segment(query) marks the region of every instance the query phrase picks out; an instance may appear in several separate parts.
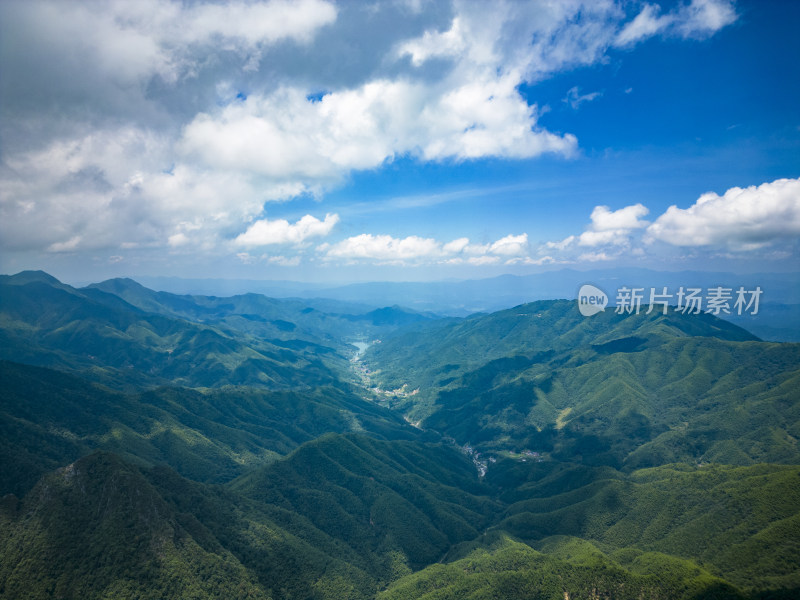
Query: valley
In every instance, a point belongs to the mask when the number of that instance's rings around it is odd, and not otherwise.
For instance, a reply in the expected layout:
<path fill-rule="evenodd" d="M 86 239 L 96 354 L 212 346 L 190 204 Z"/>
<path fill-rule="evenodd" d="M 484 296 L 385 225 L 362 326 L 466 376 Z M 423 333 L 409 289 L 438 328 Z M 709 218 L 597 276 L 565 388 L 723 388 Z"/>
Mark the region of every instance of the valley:
<path fill-rule="evenodd" d="M 0 278 L 0 598 L 254 598 L 287 599 L 606 598 L 794 598 L 800 590 L 800 343 L 770 342 L 713 315 L 602 313 L 586 319 L 572 300 L 540 300 L 511 308 L 459 317 L 335 300 L 274 298 L 252 293 L 224 297 L 163 293 L 122 278 L 75 289 L 40 271 Z"/>

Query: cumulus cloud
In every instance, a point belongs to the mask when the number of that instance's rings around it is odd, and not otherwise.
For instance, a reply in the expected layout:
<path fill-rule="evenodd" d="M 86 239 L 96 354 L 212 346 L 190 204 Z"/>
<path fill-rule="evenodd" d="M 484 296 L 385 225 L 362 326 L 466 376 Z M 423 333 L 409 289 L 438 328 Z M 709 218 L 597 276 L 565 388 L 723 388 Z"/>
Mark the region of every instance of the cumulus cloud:
<path fill-rule="evenodd" d="M 231 2 L 224 5 L 214 4 L 184 5 L 181 9 L 182 14 L 174 16 L 183 19 L 183 25 L 177 34 L 190 43 L 204 42 L 216 36 L 242 41 L 250 45 L 269 44 L 286 38 L 301 42 L 307 43 L 320 27 L 331 24 L 336 20 L 337 10 L 333 3 L 322 0 L 271 0 L 264 4 L 239 2 Z"/>
<path fill-rule="evenodd" d="M 578 245 L 594 247 L 604 245 L 627 245 L 633 231 L 647 226 L 648 222 L 640 219 L 650 211 L 642 203 L 625 207 L 616 211 L 612 211 L 606 206 L 596 206 L 591 213 L 591 226 L 577 238 Z"/>
<path fill-rule="evenodd" d="M 609 261 L 625 256 L 640 256 L 638 245 L 641 239 L 641 233 L 651 224 L 642 218 L 650 212 L 641 202 L 615 210 L 611 210 L 608 206 L 602 205 L 595 206 L 590 215 L 590 222 L 582 233 L 570 235 L 558 241 L 548 241 L 540 244 L 537 250 L 541 264 L 564 263 L 579 263 Z"/>
<path fill-rule="evenodd" d="M 445 31 L 426 31 L 421 37 L 401 43 L 396 51 L 398 57 L 409 56 L 413 65 L 418 67 L 430 59 L 445 57 L 453 58 L 464 52 L 468 45 L 467 38 L 468 33 L 464 31 L 463 22 L 460 17 L 454 17 L 450 29 Z"/>
<path fill-rule="evenodd" d="M 336 215 L 293 224 L 264 218 L 264 204 L 310 194 L 319 199 L 355 171 L 375 169 L 404 156 L 421 162 L 532 158 L 547 154 L 570 158 L 578 151 L 575 135 L 548 131 L 540 122 L 540 108 L 521 95 L 520 88 L 568 68 L 601 62 L 610 48 L 662 33 L 691 37 L 710 34 L 736 18 L 729 2 L 697 0 L 670 14 L 668 25 L 646 25 L 663 18 L 654 7 L 627 24 L 623 6 L 610 0 L 591 2 L 500 2 L 488 10 L 484 2 L 340 4 L 325 0 L 204 2 L 157 0 L 106 3 L 10 0 L 0 3 L 0 40 L 15 51 L 0 54 L 0 135 L 4 142 L 0 179 L 0 237 L 3 251 L 75 252 L 103 248 L 117 256 L 131 249 L 226 252 L 279 243 L 297 245 L 331 232 Z M 437 258 L 464 262 L 525 260 L 528 240 L 516 235 L 489 243 L 390 238 L 366 234 L 328 247 L 333 256 Z M 574 89 L 570 102 L 577 106 L 597 96 Z M 385 35 L 371 36 L 371 25 L 383 19 Z M 601 229 L 593 229 L 595 237 L 612 235 Z"/>
<path fill-rule="evenodd" d="M 24 61 L 41 61 L 47 72 L 56 72 L 56 67 L 79 73 L 89 64 L 113 84 L 145 83 L 153 75 L 173 83 L 180 78 L 196 76 L 204 61 L 220 52 L 247 53 L 284 40 L 307 43 L 320 28 L 333 23 L 338 15 L 335 5 L 324 0 L 270 0 L 266 2 L 231 2 L 224 5 L 210 2 L 186 3 L 167 0 L 139 0 L 135 2 L 67 3 L 56 0 L 39 0 L 33 1 L 10 0 L 4 2 L 3 15 L 8 25 L 9 41 L 24 45 L 36 43 L 38 55 L 19 57 Z M 65 83 L 64 78 L 58 78 L 58 83 Z"/>
<path fill-rule="evenodd" d="M 329 234 L 339 220 L 338 214 L 327 214 L 322 221 L 310 215 L 305 215 L 294 224 L 290 224 L 287 220 L 281 219 L 274 220 L 262 219 L 255 222 L 243 233 L 234 240 L 234 244 L 238 246 L 251 247 L 278 244 L 289 244 L 298 245 L 313 237 L 323 237 Z"/>
<path fill-rule="evenodd" d="M 320 248 L 328 258 L 361 259 L 372 259 L 382 261 L 401 261 L 435 256 L 440 253 L 440 243 L 433 239 L 411 236 L 401 239 L 394 238 L 388 235 L 359 234 L 332 245 L 321 245 Z"/>
<path fill-rule="evenodd" d="M 517 256 L 525 253 L 527 249 L 528 240 L 527 234 L 516 235 L 509 235 L 491 244 L 488 252 L 505 256 Z"/>
<path fill-rule="evenodd" d="M 549 241 L 543 244 L 543 249 L 547 251 L 552 250 L 564 251 L 575 246 L 591 247 L 606 246 L 626 246 L 630 243 L 631 234 L 637 230 L 647 227 L 649 222 L 641 219 L 650 211 L 643 205 L 639 203 L 613 211 L 607 206 L 599 205 L 594 208 L 590 216 L 591 222 L 585 231 L 579 235 L 571 235 L 559 241 Z"/>
<path fill-rule="evenodd" d="M 695 204 L 686 209 L 670 206 L 665 213 L 647 228 L 648 239 L 657 240 L 678 246 L 709 246 L 743 250 L 760 248 L 771 243 L 800 236 L 800 179 L 780 179 L 775 181 L 745 188 L 734 187 L 728 190 L 721 196 L 713 192 L 706 193 L 700 196 Z"/>
<path fill-rule="evenodd" d="M 702 194 L 693 205 L 685 209 L 672 205 L 651 223 L 642 218 L 650 212 L 643 204 L 635 204 L 613 211 L 606 206 L 595 206 L 590 217 L 591 222 L 583 233 L 569 236 L 559 241 L 548 241 L 539 245 L 536 252 L 557 262 L 593 262 L 614 260 L 623 257 L 645 258 L 651 256 L 657 242 L 669 246 L 689 249 L 693 257 L 742 257 L 747 253 L 771 260 L 783 260 L 792 254 L 788 249 L 800 239 L 800 179 L 781 179 L 755 186 L 730 188 L 721 195 L 713 192 Z"/>
<path fill-rule="evenodd" d="M 593 210 L 590 216 L 591 222 L 591 229 L 598 232 L 626 230 L 643 228 L 647 226 L 648 222 L 640 219 L 649 213 L 649 209 L 639 203 L 637 204 L 628 206 L 613 212 L 606 206 L 596 206 Z"/>
<path fill-rule="evenodd" d="M 527 258 L 528 242 L 527 234 L 509 235 L 490 243 L 484 244 L 471 243 L 469 238 L 464 237 L 445 243 L 432 238 L 424 238 L 417 236 L 410 236 L 403 238 L 395 238 L 389 235 L 361 234 L 333 244 L 322 244 L 317 248 L 328 260 L 335 259 L 374 261 L 401 264 L 432 264 L 437 263 L 482 265 L 513 261 L 519 258 Z"/>
<path fill-rule="evenodd" d="M 489 157 L 525 158 L 547 153 L 570 155 L 576 149 L 576 138 L 571 135 L 556 135 L 536 127 L 536 108 L 527 105 L 514 88 L 518 82 L 511 78 L 459 83 L 456 87 L 426 85 L 409 81 L 373 80 L 357 88 L 328 93 L 319 100 L 309 99 L 305 91 L 298 88 L 284 88 L 266 96 L 252 95 L 243 102 L 229 105 L 217 115 L 201 114 L 186 126 L 179 147 L 188 158 L 202 162 L 206 167 L 245 171 L 275 178 L 333 181 L 352 170 L 375 168 L 398 156 L 409 155 L 425 160 L 466 159 Z"/>

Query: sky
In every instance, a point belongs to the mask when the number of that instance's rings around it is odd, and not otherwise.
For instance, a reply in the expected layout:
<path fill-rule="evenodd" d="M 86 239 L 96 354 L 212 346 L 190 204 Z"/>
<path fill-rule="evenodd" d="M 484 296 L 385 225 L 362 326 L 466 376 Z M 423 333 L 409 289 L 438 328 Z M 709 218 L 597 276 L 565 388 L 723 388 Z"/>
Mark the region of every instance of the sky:
<path fill-rule="evenodd" d="M 66 281 L 96 281 L 117 276 L 167 276 L 341 282 L 372 280 L 417 281 L 614 267 L 742 272 L 797 272 L 800 260 L 800 3 L 789 0 L 684 0 L 676 2 L 543 0 L 501 2 L 276 0 L 231 2 L 4 0 L 0 4 L 0 273 L 40 268 Z"/>

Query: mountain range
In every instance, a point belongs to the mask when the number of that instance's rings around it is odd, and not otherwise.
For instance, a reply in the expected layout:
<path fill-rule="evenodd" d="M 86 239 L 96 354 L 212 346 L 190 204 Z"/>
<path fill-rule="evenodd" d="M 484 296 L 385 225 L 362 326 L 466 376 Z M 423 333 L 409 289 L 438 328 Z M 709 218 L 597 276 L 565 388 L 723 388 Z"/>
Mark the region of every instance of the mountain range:
<path fill-rule="evenodd" d="M 694 287 L 705 290 L 717 286 L 728 287 L 735 290 L 742 286 L 749 290 L 760 288 L 763 292 L 758 312 L 738 314 L 734 311 L 720 316 L 748 329 L 764 340 L 800 342 L 800 272 L 735 274 L 727 272 L 695 271 L 659 271 L 650 269 L 629 267 L 625 268 L 584 270 L 560 269 L 527 275 L 508 274 L 485 279 L 418 282 L 361 282 L 345 284 L 330 284 L 284 281 L 262 281 L 227 279 L 191 279 L 172 277 L 146 277 L 139 280 L 153 288 L 183 294 L 229 295 L 248 292 L 256 292 L 278 298 L 296 298 L 308 301 L 324 298 L 376 307 L 399 304 L 423 312 L 432 312 L 440 315 L 463 317 L 479 312 L 494 312 L 508 307 L 539 300 L 576 298 L 580 287 L 587 282 L 599 286 L 608 294 L 611 305 L 615 304 L 615 291 L 624 286 L 660 290 L 666 287 L 674 293 L 680 288 Z"/>
<path fill-rule="evenodd" d="M 0 278 L 0 598 L 258 598 L 285 599 L 604 598 L 795 598 L 800 592 L 800 344 L 773 342 L 714 315 L 656 311 L 583 317 L 573 300 L 540 300 L 489 313 L 439 319 L 435 304 L 401 308 L 401 297 L 380 305 L 339 298 L 304 300 L 245 293 L 225 297 L 159 292 L 122 278 L 75 289 L 40 271 Z"/>

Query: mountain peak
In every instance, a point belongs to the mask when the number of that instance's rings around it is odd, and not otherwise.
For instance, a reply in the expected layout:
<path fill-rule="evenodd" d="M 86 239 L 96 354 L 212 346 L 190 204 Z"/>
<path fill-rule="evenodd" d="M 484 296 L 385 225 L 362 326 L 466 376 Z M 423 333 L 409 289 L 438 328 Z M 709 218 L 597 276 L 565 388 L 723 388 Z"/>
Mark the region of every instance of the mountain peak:
<path fill-rule="evenodd" d="M 25 270 L 13 275 L 2 276 L 3 282 L 10 285 L 24 285 L 35 282 L 41 282 L 53 285 L 65 285 L 56 278 L 42 270 Z"/>
<path fill-rule="evenodd" d="M 144 291 L 152 293 L 152 291 L 130 278 L 113 278 L 101 282 L 92 284 L 86 287 L 114 293 L 119 293 L 127 290 Z"/>

